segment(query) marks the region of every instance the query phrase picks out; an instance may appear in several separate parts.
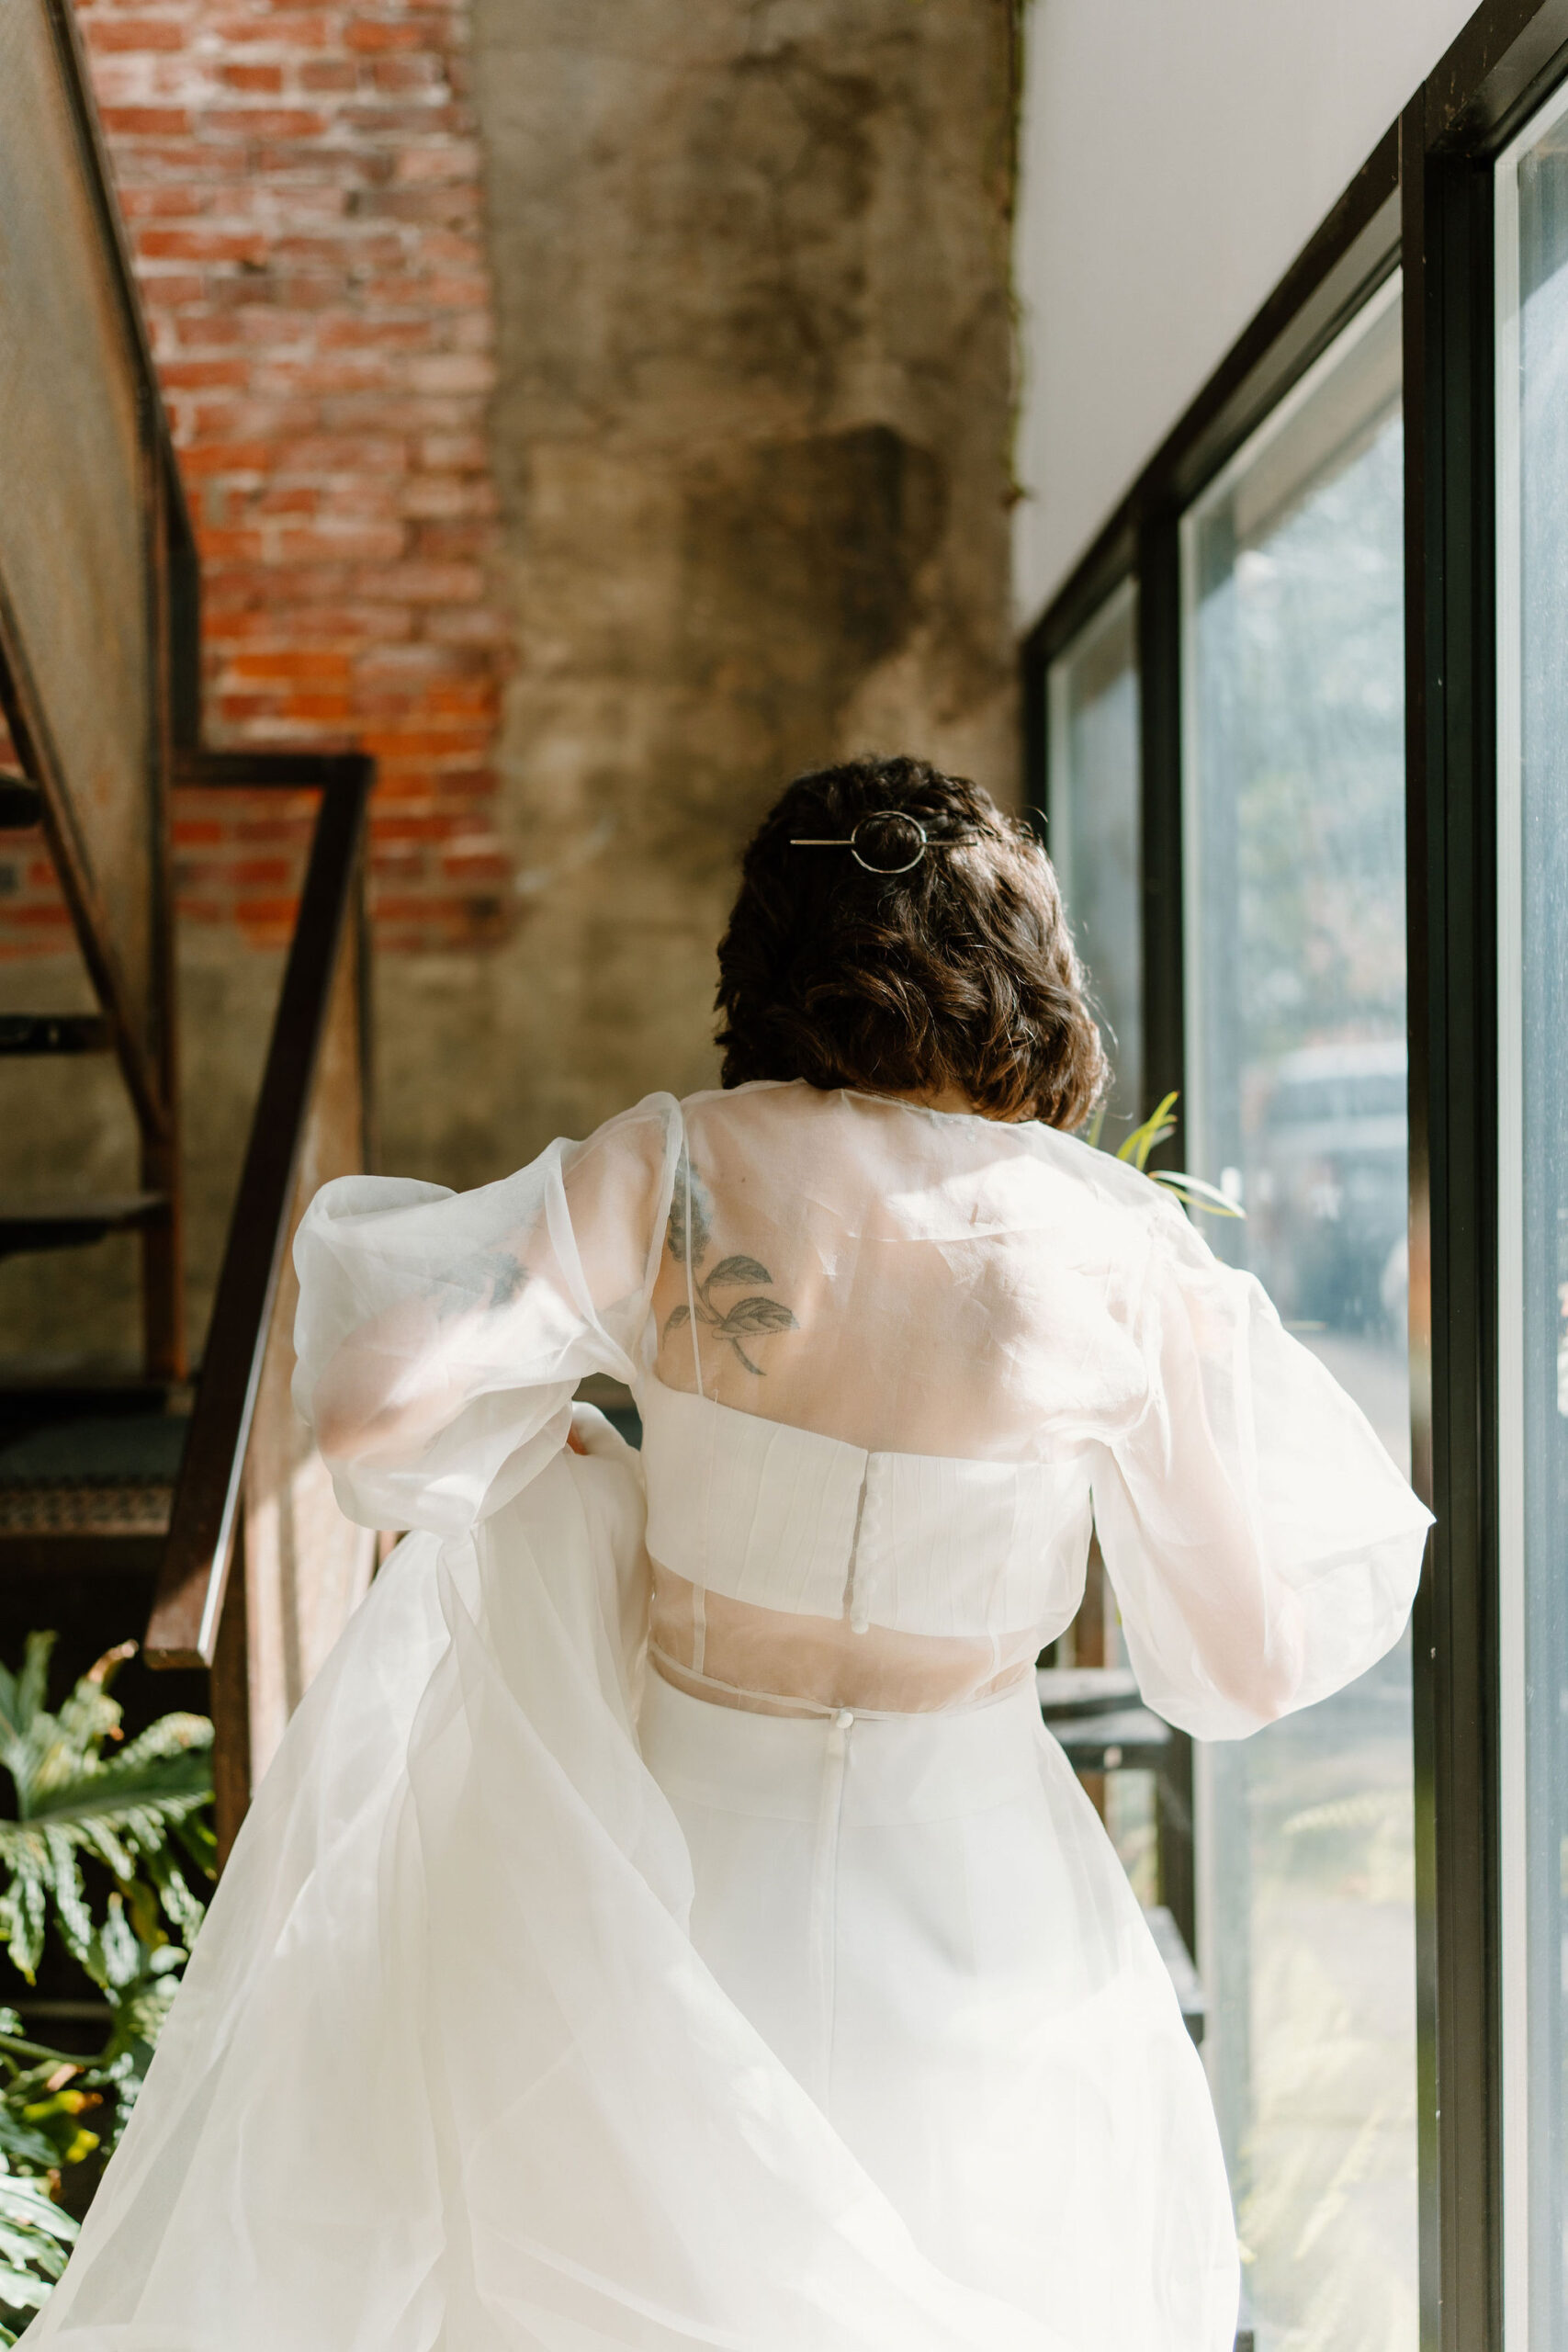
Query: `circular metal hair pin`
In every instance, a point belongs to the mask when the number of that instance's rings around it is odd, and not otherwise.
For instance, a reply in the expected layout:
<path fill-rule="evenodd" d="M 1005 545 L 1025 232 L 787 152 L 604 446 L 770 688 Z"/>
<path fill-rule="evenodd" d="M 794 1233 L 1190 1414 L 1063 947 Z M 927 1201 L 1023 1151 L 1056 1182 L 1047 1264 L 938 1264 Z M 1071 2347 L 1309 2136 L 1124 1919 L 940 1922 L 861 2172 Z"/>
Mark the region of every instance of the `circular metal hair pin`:
<path fill-rule="evenodd" d="M 878 811 L 861 819 L 847 838 L 792 838 L 791 846 L 847 847 L 864 871 L 892 876 L 910 870 L 921 861 L 930 843 L 924 826 L 908 811 Z"/>
<path fill-rule="evenodd" d="M 909 871 L 922 860 L 929 843 L 925 827 L 909 813 L 894 810 L 863 818 L 854 828 L 849 840 L 852 856 L 864 870 L 876 874 L 895 875 Z"/>

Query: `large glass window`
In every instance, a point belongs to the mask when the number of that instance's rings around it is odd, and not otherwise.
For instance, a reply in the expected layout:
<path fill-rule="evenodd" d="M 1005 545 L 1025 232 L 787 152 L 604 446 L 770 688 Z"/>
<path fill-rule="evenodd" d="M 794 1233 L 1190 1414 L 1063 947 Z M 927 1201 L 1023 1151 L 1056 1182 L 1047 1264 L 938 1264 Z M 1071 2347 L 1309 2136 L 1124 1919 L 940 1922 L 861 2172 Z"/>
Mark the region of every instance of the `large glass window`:
<path fill-rule="evenodd" d="M 1092 999 L 1113 1071 L 1106 1138 L 1109 1144 L 1143 1116 L 1141 1058 L 1140 777 L 1135 592 L 1130 582 L 1106 602 L 1053 664 L 1049 673 L 1049 794 L 1047 838 L 1077 949 L 1088 968 Z"/>
<path fill-rule="evenodd" d="M 1568 2348 L 1568 95 L 1559 94 L 1499 161 L 1497 193 L 1500 1072 L 1499 1297 L 1501 1804 L 1503 1883 L 1505 2286 L 1506 2337 L 1541 2352 Z"/>
<path fill-rule="evenodd" d="M 1398 286 L 1385 285 L 1183 519 L 1184 867 L 1189 1066 L 1181 1155 L 1245 1209 L 1245 1222 L 1204 1224 L 1213 1246 L 1258 1272 L 1286 1320 L 1360 1402 L 1394 1457 L 1408 1465 L 1406 1074 L 1403 695 L 1402 448 Z M 1245 1741 L 1199 1751 L 1200 1961 L 1212 2006 L 1206 2052 L 1235 2194 L 1248 2301 L 1261 2352 L 1413 2352 L 1417 2340 L 1415 1951 L 1410 1666 L 1407 1645 L 1344 1693 Z"/>

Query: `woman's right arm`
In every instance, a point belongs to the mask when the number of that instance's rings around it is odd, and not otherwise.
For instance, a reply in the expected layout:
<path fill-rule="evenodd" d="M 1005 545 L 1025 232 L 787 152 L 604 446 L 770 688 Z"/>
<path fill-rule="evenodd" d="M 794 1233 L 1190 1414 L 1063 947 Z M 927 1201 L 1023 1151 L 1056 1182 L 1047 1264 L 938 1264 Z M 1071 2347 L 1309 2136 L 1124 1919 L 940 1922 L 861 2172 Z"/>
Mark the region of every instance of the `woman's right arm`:
<path fill-rule="evenodd" d="M 399 1180 L 348 1177 L 322 1189 L 302 1220 L 294 1249 L 300 1281 L 295 1398 L 332 1468 L 344 1509 L 374 1524 L 463 1529 L 507 1497 L 566 1439 L 570 1392 L 588 1371 L 631 1378 L 670 1191 L 680 1113 L 669 1098 L 653 1097 L 579 1146 L 558 1143 L 518 1174 L 465 1195 Z"/>

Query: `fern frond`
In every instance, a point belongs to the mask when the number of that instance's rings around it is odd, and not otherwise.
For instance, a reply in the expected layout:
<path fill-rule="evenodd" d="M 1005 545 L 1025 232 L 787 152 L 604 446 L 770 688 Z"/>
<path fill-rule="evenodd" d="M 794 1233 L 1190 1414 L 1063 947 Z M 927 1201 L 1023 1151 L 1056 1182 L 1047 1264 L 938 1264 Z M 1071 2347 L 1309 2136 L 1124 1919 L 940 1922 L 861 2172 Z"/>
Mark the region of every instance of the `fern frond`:
<path fill-rule="evenodd" d="M 52 2200 L 39 2182 L 0 2169 L 0 2306 L 12 2312 L 32 2312 L 41 2307 L 62 2273 L 79 2225 Z M 16 2344 L 16 2334 L 0 2323 L 0 2344 Z"/>
<path fill-rule="evenodd" d="M 210 1724 L 193 1714 L 171 1714 L 121 1746 L 121 1710 L 109 1687 L 134 1644 L 106 1652 L 51 1715 L 46 1704 L 53 1635 L 31 1634 L 20 1674 L 0 1666 L 0 1761 L 15 1783 L 14 1818 L 0 1817 L 0 1939 L 21 1975 L 33 1981 L 51 1921 L 69 1954 L 104 1997 L 109 2031 L 104 2047 L 88 2058 L 49 2050 L 23 2036 L 16 2012 L 0 2006 L 0 2347 L 11 2344 L 22 2315 L 42 2305 L 62 2271 L 76 2226 L 42 2186 L 102 2146 L 118 2144 L 205 1912 L 195 1885 L 215 1874 Z"/>
<path fill-rule="evenodd" d="M 87 1824 L 114 1830 L 127 1828 L 139 1811 L 148 1818 L 193 1810 L 209 1800 L 213 1784 L 207 1749 L 183 1747 L 168 1754 L 138 1757 L 131 1748 L 96 1770 L 78 1768 L 69 1779 L 62 1775 L 38 1800 L 26 1816 L 29 1824 L 69 1826 Z"/>
<path fill-rule="evenodd" d="M 53 1899 L 65 1945 L 79 1964 L 85 1966 L 96 1945 L 96 1928 L 87 1902 L 74 1843 L 67 1834 L 56 1828 L 44 1830 L 43 1841 L 48 1861 L 47 1887 Z"/>
<path fill-rule="evenodd" d="M 8 1948 L 11 1959 L 29 1984 L 34 1982 L 44 1942 L 48 1913 L 47 1891 L 44 1875 L 45 1856 L 41 1839 L 29 1841 L 28 1849 L 7 1858 L 11 1872 L 10 1881 L 0 1899 L 0 1939 Z"/>
<path fill-rule="evenodd" d="M 49 1669 L 57 1637 L 53 1632 L 34 1632 L 28 1636 L 22 1673 L 15 1687 L 16 1724 L 17 1736 L 25 1737 L 46 1704 Z"/>
<path fill-rule="evenodd" d="M 135 1772 L 144 1764 L 164 1758 L 210 1753 L 215 1734 L 210 1719 L 187 1713 L 173 1713 L 158 1720 L 141 1733 L 103 1768 L 107 1773 Z"/>

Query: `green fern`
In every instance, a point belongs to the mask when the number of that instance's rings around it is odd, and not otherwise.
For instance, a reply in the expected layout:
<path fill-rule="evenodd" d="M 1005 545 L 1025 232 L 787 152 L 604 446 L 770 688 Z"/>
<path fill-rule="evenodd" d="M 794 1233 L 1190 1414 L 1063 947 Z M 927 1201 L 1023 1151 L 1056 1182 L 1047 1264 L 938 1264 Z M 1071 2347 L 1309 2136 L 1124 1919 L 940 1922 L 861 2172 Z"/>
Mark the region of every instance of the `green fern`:
<path fill-rule="evenodd" d="M 53 2201 L 41 2181 L 14 2174 L 0 2162 L 0 2311 L 14 2318 L 34 2312 L 43 2304 L 62 2272 L 78 2224 Z M 19 2336 L 0 2315 L 0 2346 L 15 2346 Z"/>
<path fill-rule="evenodd" d="M 209 1722 L 194 1714 L 170 1713 L 124 1746 L 111 1681 L 135 1644 L 110 1650 L 78 1681 L 56 1713 L 46 1706 L 53 1634 L 31 1634 L 18 1675 L 0 1666 L 0 1763 L 14 1783 L 14 1814 L 0 1819 L 0 1939 L 22 1978 L 33 1983 L 51 1928 L 104 2000 L 111 2022 L 105 2044 L 90 2056 L 53 2049 L 27 2038 L 15 2010 L 0 2007 L 0 2346 L 17 2341 L 8 2326 L 41 2305 L 62 2269 L 77 2225 L 51 2197 L 62 2172 L 120 2139 L 205 1909 L 193 1886 L 215 1875 Z"/>
<path fill-rule="evenodd" d="M 0 1666 L 0 1762 L 16 1785 L 16 1816 L 0 1820 L 0 1937 L 20 1973 L 32 1983 L 51 1919 L 73 1957 L 112 2002 L 129 1982 L 117 1913 L 96 1922 L 86 1896 L 81 1865 L 85 1857 L 102 1864 L 113 1878 L 140 1939 L 151 1946 L 167 1940 L 158 1922 L 160 1910 L 179 1938 L 194 1936 L 204 1912 L 182 1868 L 182 1857 L 209 1878 L 216 1851 L 209 1822 L 211 1724 L 189 1713 L 165 1716 L 117 1754 L 104 1755 L 105 1744 L 118 1741 L 121 1709 L 108 1692 L 115 1670 L 135 1649 L 130 1643 L 105 1655 L 78 1683 L 56 1714 L 44 1706 L 53 1634 L 29 1634 L 25 1664 L 17 1677 Z"/>

